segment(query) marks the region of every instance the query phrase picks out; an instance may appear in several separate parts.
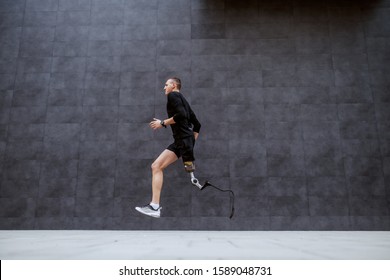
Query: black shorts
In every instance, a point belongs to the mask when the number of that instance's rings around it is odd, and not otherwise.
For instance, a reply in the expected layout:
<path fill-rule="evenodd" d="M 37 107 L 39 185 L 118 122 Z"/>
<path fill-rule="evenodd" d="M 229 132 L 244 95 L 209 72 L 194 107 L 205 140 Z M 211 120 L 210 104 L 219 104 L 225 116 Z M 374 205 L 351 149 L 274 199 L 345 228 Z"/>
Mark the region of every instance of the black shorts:
<path fill-rule="evenodd" d="M 175 139 L 175 142 L 168 146 L 167 149 L 175 153 L 178 158 L 182 157 L 183 162 L 189 161 L 193 161 L 195 160 L 193 152 L 194 147 L 195 143 L 195 138 L 193 137 L 185 137 L 187 138 L 179 139 Z"/>

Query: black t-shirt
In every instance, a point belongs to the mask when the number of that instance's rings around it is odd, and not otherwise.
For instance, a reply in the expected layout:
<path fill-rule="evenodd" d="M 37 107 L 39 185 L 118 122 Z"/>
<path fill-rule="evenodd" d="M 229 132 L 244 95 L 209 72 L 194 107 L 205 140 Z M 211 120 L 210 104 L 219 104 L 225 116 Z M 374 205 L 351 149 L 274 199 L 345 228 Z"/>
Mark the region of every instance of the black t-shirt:
<path fill-rule="evenodd" d="M 199 133 L 201 125 L 195 115 L 186 99 L 182 95 L 180 92 L 172 91 L 174 92 L 169 93 L 167 99 L 167 112 L 169 118 L 173 117 L 175 124 L 171 125 L 172 132 L 175 139 L 179 139 L 191 136 L 193 136 L 194 131 Z"/>

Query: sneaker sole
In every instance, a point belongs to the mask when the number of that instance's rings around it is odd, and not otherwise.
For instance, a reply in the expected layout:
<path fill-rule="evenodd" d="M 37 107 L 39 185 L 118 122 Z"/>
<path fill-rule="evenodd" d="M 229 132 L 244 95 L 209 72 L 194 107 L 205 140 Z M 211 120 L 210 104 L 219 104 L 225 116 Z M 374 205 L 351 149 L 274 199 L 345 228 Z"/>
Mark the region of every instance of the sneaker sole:
<path fill-rule="evenodd" d="M 151 213 L 150 214 L 148 213 L 143 212 L 141 209 L 142 208 L 136 207 L 134 208 L 140 213 L 144 215 L 149 216 L 155 218 L 160 218 L 160 215 Z"/>

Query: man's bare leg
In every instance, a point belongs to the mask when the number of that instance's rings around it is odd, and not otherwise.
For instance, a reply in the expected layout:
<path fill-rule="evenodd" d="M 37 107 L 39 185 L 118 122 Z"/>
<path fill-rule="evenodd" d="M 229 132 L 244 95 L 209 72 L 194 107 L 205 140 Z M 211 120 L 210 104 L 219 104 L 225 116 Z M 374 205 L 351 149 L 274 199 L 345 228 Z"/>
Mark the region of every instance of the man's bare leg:
<path fill-rule="evenodd" d="M 163 170 L 171 164 L 175 162 L 178 158 L 175 153 L 167 149 L 165 149 L 153 163 L 151 167 L 152 169 L 152 203 L 159 204 L 160 202 L 160 197 L 163 184 Z"/>

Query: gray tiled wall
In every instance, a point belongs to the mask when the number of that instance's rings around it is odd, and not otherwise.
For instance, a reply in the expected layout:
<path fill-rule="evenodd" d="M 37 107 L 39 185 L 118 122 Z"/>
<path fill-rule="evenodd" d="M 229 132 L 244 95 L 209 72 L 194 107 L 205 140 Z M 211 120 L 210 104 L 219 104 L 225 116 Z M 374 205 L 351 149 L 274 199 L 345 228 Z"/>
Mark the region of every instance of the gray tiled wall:
<path fill-rule="evenodd" d="M 152 229 L 239 230 L 390 230 L 390 0 L 342 0 L 318 1 L 296 0 L 163 0 L 0 0 L 0 229 Z M 173 75 L 182 77 L 183 93 L 189 100 L 203 125 L 200 138 L 196 146 L 198 178 L 235 191 L 236 197 L 236 215 L 229 221 L 229 196 L 210 189 L 200 192 L 192 186 L 179 161 L 166 171 L 162 202 L 164 207 L 163 218 L 153 220 L 136 214 L 134 206 L 150 202 L 150 163 L 171 141 L 170 130 L 151 131 L 147 124 L 152 118 L 165 116 L 165 98 L 161 93 L 166 78 Z"/>

